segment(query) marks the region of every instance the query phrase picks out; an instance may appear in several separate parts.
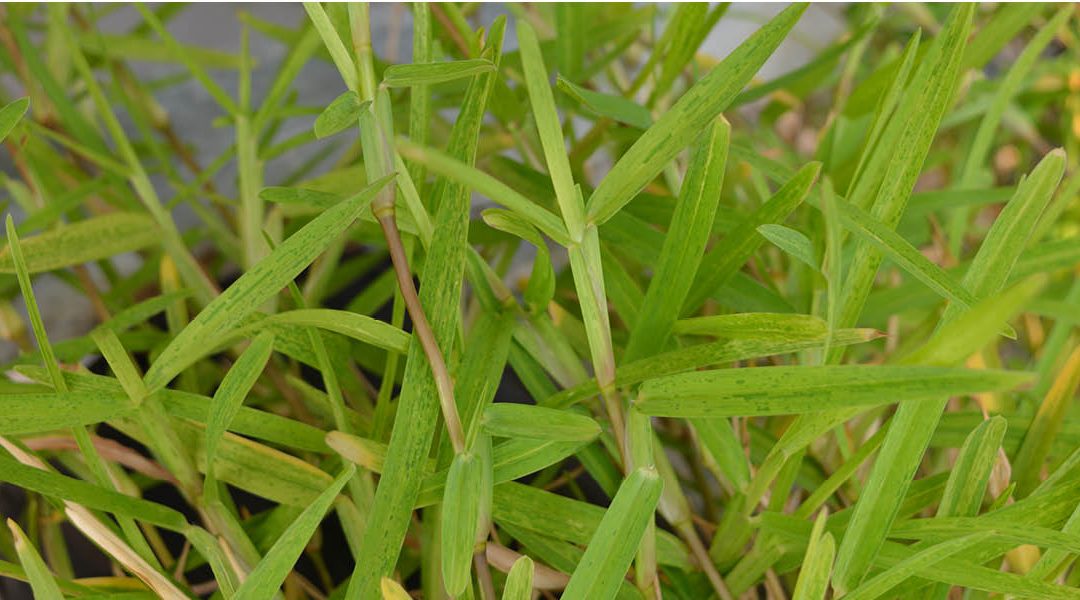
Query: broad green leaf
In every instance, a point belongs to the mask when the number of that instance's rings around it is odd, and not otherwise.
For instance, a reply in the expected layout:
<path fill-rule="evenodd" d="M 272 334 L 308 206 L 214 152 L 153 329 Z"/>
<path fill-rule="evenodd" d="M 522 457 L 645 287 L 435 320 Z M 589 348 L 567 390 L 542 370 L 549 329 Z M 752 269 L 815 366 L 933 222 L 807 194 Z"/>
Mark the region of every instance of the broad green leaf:
<path fill-rule="evenodd" d="M 737 313 L 733 314 L 687 318 L 676 321 L 673 331 L 679 334 L 709 336 L 724 338 L 755 340 L 772 339 L 776 341 L 810 339 L 825 335 L 827 331 L 827 324 L 818 317 L 807 315 L 776 313 Z"/>
<path fill-rule="evenodd" d="M 493 437 L 526 438 L 560 441 L 590 441 L 600 434 L 600 426 L 592 418 L 566 410 L 561 410 L 522 404 L 496 403 L 488 406 L 484 411 L 482 422 L 483 429 Z"/>
<path fill-rule="evenodd" d="M 693 286 L 683 307 L 683 314 L 696 310 L 710 296 L 733 277 L 765 239 L 757 230 L 762 225 L 782 222 L 807 196 L 820 171 L 820 163 L 812 162 L 803 167 L 790 179 L 767 201 L 752 214 L 748 216 L 734 229 L 722 238 L 703 258 Z"/>
<path fill-rule="evenodd" d="M 454 597 L 460 596 L 471 583 L 471 566 L 479 516 L 482 478 L 482 462 L 476 454 L 468 451 L 456 455 L 450 467 L 443 494 L 441 521 L 441 553 L 443 581 L 447 592 Z"/>
<path fill-rule="evenodd" d="M 648 380 L 640 388 L 635 406 L 644 413 L 657 416 L 701 417 L 752 416 L 780 414 L 795 414 L 853 407 L 863 407 L 944 396 L 1010 389 L 1031 379 L 1030 374 L 1021 372 L 959 369 L 940 367 L 875 366 L 843 365 L 844 366 L 739 368 L 695 372 Z"/>
<path fill-rule="evenodd" d="M 343 487 L 355 473 L 355 466 L 348 464 L 333 482 L 309 504 L 281 535 L 270 550 L 255 567 L 233 597 L 237 600 L 250 600 L 266 598 L 275 595 L 318 527 L 327 511 Z"/>
<path fill-rule="evenodd" d="M 660 497 L 662 485 L 660 478 L 654 470 L 636 469 L 623 482 L 588 543 L 586 551 L 565 590 L 562 597 L 568 600 L 587 599 L 610 599 L 614 598 L 636 552 L 642 536 Z"/>
<path fill-rule="evenodd" d="M 102 216 L 85 219 L 69 225 L 64 225 L 21 241 L 29 273 L 38 273 L 91 262 L 155 245 L 160 242 L 160 235 L 152 218 L 141 214 L 118 212 Z M 0 254 L 0 272 L 13 273 L 14 268 L 9 248 L 5 248 Z"/>
<path fill-rule="evenodd" d="M 622 360 L 628 363 L 664 350 L 676 318 L 689 292 L 710 235 L 720 196 L 726 166 L 730 126 L 721 116 L 710 128 L 709 132 L 695 148 L 666 237 L 641 307 L 639 317 L 633 327 Z"/>
<path fill-rule="evenodd" d="M 692 87 L 638 139 L 630 149 L 616 162 L 589 199 L 587 214 L 591 222 L 603 223 L 624 206 L 658 174 L 722 112 L 757 72 L 798 20 L 806 6 L 793 4 L 752 35 Z"/>
<path fill-rule="evenodd" d="M 768 240 L 792 257 L 798 260 L 815 271 L 820 270 L 819 260 L 816 256 L 811 242 L 805 235 L 798 231 L 778 224 L 765 224 L 758 227 L 757 231 Z"/>
<path fill-rule="evenodd" d="M 115 393 L 70 391 L 66 392 L 18 394 L 0 394 L 0 411 L 5 416 L 0 421 L 0 435 L 36 433 L 93 424 L 130 414 L 133 408 L 121 389 Z"/>
<path fill-rule="evenodd" d="M 482 58 L 456 61 L 402 64 L 392 65 L 386 68 L 383 74 L 383 85 L 393 88 L 401 87 L 427 86 L 456 80 L 471 77 L 475 75 L 495 71 L 495 65 L 490 61 Z M 415 93 L 423 91 L 418 89 Z"/>
<path fill-rule="evenodd" d="M 558 88 L 597 116 L 606 117 L 642 130 L 647 129 L 653 122 L 652 116 L 647 108 L 625 97 L 598 92 L 579 86 L 559 75 L 556 82 Z"/>
<path fill-rule="evenodd" d="M 361 112 L 368 109 L 370 101 L 361 101 L 359 95 L 355 92 L 350 90 L 343 93 L 328 105 L 319 115 L 314 124 L 313 129 L 317 138 L 322 139 L 333 135 L 356 125 Z"/>
<path fill-rule="evenodd" d="M 231 329 L 289 283 L 321 253 L 329 244 L 349 227 L 364 207 L 382 187 L 388 184 L 392 177 L 386 177 L 369 185 L 348 199 L 322 213 L 287 239 L 270 254 L 247 271 L 200 312 L 170 343 L 161 353 L 145 375 L 146 386 L 151 392 L 163 387 L 175 376 L 199 358 L 201 350 L 223 332 Z"/>
<path fill-rule="evenodd" d="M 214 480 L 215 461 L 221 437 L 230 426 L 252 387 L 261 375 L 273 350 L 273 333 L 264 333 L 256 337 L 225 375 L 214 395 L 207 420 L 205 450 L 208 478 Z M 213 484 L 207 484 L 206 490 L 217 490 Z"/>
<path fill-rule="evenodd" d="M 24 97 L 13 101 L 9 103 L 0 109 L 0 142 L 2 142 L 18 123 L 26 113 L 29 106 L 29 98 Z"/>
<path fill-rule="evenodd" d="M 516 560 L 508 574 L 502 596 L 502 600 L 531 600 L 533 583 L 534 565 L 532 559 L 527 556 L 523 556 Z"/>
<path fill-rule="evenodd" d="M 824 531 L 828 511 L 823 510 L 815 521 L 792 597 L 792 600 L 825 600 L 835 552 L 835 543 L 832 535 Z"/>
<path fill-rule="evenodd" d="M 985 532 L 979 532 L 949 540 L 932 546 L 914 554 L 863 583 L 844 597 L 858 600 L 872 600 L 886 593 L 894 587 L 908 578 L 917 575 L 924 568 L 963 551 L 985 541 L 990 535 Z"/>
<path fill-rule="evenodd" d="M 41 600 L 62 600 L 64 597 L 53 575 L 44 561 L 18 524 L 14 520 L 7 518 L 7 525 L 14 539 L 14 544 L 17 555 L 32 589 L 34 598 Z"/>

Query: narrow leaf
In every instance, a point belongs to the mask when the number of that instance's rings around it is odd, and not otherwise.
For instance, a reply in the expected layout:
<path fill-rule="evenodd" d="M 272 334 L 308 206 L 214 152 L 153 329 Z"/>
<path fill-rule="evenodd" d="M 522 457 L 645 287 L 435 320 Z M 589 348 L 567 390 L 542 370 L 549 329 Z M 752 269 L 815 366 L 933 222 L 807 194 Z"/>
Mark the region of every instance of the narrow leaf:
<path fill-rule="evenodd" d="M 656 507 L 661 493 L 662 483 L 655 470 L 636 469 L 624 480 L 592 537 L 562 596 L 568 600 L 609 600 L 615 597 Z"/>
<path fill-rule="evenodd" d="M 355 473 L 355 466 L 348 464 L 332 483 L 309 504 L 282 534 L 248 576 L 234 596 L 235 600 L 256 600 L 274 596 L 302 553 L 330 506 L 346 483 Z"/>

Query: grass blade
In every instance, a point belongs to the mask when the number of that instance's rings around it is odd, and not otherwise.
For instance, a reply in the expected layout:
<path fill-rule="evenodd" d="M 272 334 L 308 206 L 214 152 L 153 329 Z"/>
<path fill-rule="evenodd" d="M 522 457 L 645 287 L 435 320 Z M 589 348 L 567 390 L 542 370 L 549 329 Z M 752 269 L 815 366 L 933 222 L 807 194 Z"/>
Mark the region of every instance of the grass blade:
<path fill-rule="evenodd" d="M 145 215 L 118 212 L 87 219 L 21 240 L 29 273 L 37 273 L 75 266 L 156 245 L 161 239 L 153 220 Z M 0 272 L 13 273 L 14 267 L 9 248 L 0 252 Z"/>
<path fill-rule="evenodd" d="M 562 597 L 568 600 L 587 599 L 609 599 L 614 598 L 636 552 L 642 536 L 659 500 L 662 484 L 655 470 L 637 469 L 628 476 L 619 489 L 589 542 L 586 551 L 565 590 Z"/>
<path fill-rule="evenodd" d="M 710 296 L 731 279 L 746 262 L 750 256 L 766 239 L 757 230 L 762 225 L 782 222 L 807 196 L 820 171 L 820 163 L 812 162 L 803 167 L 757 210 L 746 218 L 707 253 L 701 263 L 697 277 L 682 310 L 683 314 L 697 309 Z"/>
<path fill-rule="evenodd" d="M 370 101 L 362 101 L 357 93 L 350 90 L 340 95 L 323 110 L 316 119 L 313 128 L 316 138 L 324 139 L 356 125 L 362 111 L 366 110 L 370 104 Z"/>
<path fill-rule="evenodd" d="M 503 591 L 502 600 L 529 600 L 532 598 L 534 566 L 532 559 L 527 556 L 522 556 L 516 560 L 507 576 L 506 583 Z"/>
<path fill-rule="evenodd" d="M 262 373 L 273 350 L 273 333 L 264 333 L 256 337 L 225 376 L 214 395 L 207 420 L 205 450 L 208 480 L 204 487 L 205 493 L 216 493 L 217 486 L 213 484 L 217 452 L 221 438 L 242 406 L 245 398 Z"/>
<path fill-rule="evenodd" d="M 41 600 L 62 600 L 64 597 L 54 577 L 40 555 L 32 545 L 26 535 L 15 521 L 9 518 L 7 524 L 14 539 L 14 544 L 17 555 L 32 589 L 34 598 Z"/>
<path fill-rule="evenodd" d="M 497 403 L 488 406 L 484 411 L 482 423 L 483 430 L 494 437 L 525 438 L 560 441 L 590 441 L 598 436 L 601 430 L 599 424 L 589 417 L 570 411 L 521 404 Z"/>
<path fill-rule="evenodd" d="M 29 98 L 24 97 L 13 101 L 9 103 L 0 109 L 0 142 L 4 141 L 6 138 L 26 113 L 29 107 Z"/>
<path fill-rule="evenodd" d="M 636 141 L 632 147 L 616 162 L 589 199 L 587 215 L 590 221 L 599 224 L 606 221 L 628 203 L 650 181 L 663 170 L 674 157 L 725 110 L 756 73 L 802 15 L 806 5 L 794 5 L 787 8 L 752 35 L 690 89 Z"/>
<path fill-rule="evenodd" d="M 792 600 L 825 600 L 835 552 L 835 543 L 831 534 L 824 531 L 828 511 L 823 510 L 815 521 L 803 561 L 803 565 L 793 593 Z"/>
<path fill-rule="evenodd" d="M 282 534 L 245 580 L 234 596 L 235 600 L 250 600 L 266 598 L 275 595 L 307 544 L 332 503 L 346 483 L 355 474 L 355 467 L 349 464 L 334 481 L 307 506 Z"/>
<path fill-rule="evenodd" d="M 711 126 L 708 134 L 696 148 L 680 193 L 680 197 L 650 283 L 622 359 L 623 362 L 631 362 L 664 349 L 702 258 L 711 230 L 719 200 L 726 166 L 730 126 L 722 117 Z"/>
<path fill-rule="evenodd" d="M 959 369 L 940 367 L 880 366 L 844 365 L 843 366 L 742 368 L 695 372 L 648 380 L 641 387 L 634 406 L 646 414 L 657 416 L 706 417 L 756 416 L 824 411 L 852 407 L 863 407 L 951 395 L 1008 389 L 1031 380 L 1031 374 L 1019 372 Z"/>
<path fill-rule="evenodd" d="M 845 597 L 857 600 L 872 600 L 886 593 L 891 589 L 908 578 L 914 576 L 922 569 L 954 555 L 987 540 L 989 533 L 981 532 L 964 536 L 937 544 L 916 553 L 860 585 Z"/>
<path fill-rule="evenodd" d="M 390 65 L 383 73 L 383 85 L 393 88 L 398 87 L 409 87 L 434 85 L 471 77 L 476 75 L 495 71 L 495 64 L 486 59 L 469 59 L 456 61 Z"/>
<path fill-rule="evenodd" d="M 809 239 L 802 233 L 790 228 L 776 224 L 766 224 L 758 227 L 757 231 L 769 241 L 794 258 L 816 271 L 820 270 L 819 259 L 815 256 L 815 252 Z"/>
<path fill-rule="evenodd" d="M 148 371 L 145 378 L 146 387 L 152 392 L 165 386 L 170 380 L 200 357 L 200 350 L 223 331 L 231 329 L 284 287 L 315 259 L 323 250 L 348 228 L 366 205 L 390 180 L 389 176 L 369 185 L 345 201 L 325 211 L 287 239 L 270 254 L 255 265 L 201 311 L 166 347 Z"/>
<path fill-rule="evenodd" d="M 453 597 L 460 596 L 471 583 L 470 573 L 479 515 L 482 490 L 483 470 L 482 461 L 472 451 L 456 454 L 449 469 L 443 494 L 441 528 L 441 552 L 443 581 L 446 591 Z"/>

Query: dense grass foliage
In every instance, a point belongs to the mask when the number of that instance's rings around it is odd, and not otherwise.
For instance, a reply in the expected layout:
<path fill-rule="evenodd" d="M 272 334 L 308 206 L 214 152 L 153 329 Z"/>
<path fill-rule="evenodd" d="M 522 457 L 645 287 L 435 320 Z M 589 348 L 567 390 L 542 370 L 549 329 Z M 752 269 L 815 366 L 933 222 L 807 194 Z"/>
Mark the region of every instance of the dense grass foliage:
<path fill-rule="evenodd" d="M 702 50 L 711 33 L 752 17 L 740 5 L 394 5 L 306 3 L 291 28 L 242 12 L 238 54 L 196 47 L 172 36 L 182 5 L 0 5 L 0 133 L 10 168 L 0 181 L 8 221 L 0 259 L 0 330 L 10 349 L 0 388 L 1 576 L 28 584 L 37 598 L 670 599 L 1080 598 L 1080 422 L 1074 408 L 1080 372 L 1080 204 L 1080 33 L 1074 5 L 832 5 L 847 33 L 819 48 L 797 34 L 806 5 L 785 6 L 724 57 Z M 194 85 L 217 105 L 204 119 L 235 135 L 225 152 L 210 153 L 172 121 L 156 96 L 179 84 Z M 45 326 L 67 308 L 34 295 L 49 281 L 93 308 L 93 329 L 65 340 Z M 336 99 L 322 107 L 299 102 L 297 76 L 320 61 L 341 73 Z M 283 49 L 267 85 L 253 86 L 253 36 Z M 774 79 L 758 75 L 782 43 L 802 50 L 809 62 Z M 372 46 L 372 26 L 412 42 L 410 63 L 396 44 Z M 307 157 L 291 173 L 269 166 L 291 152 Z M 135 75 L 145 61 L 168 64 L 160 80 Z M 113 11 L 129 11 L 128 29 L 103 26 Z"/>

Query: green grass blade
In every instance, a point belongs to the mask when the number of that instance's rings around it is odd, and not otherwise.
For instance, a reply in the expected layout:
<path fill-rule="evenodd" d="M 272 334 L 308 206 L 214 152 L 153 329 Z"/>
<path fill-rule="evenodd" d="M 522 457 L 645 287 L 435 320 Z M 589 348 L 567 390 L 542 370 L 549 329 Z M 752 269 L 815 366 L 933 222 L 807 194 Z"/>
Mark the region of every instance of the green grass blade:
<path fill-rule="evenodd" d="M 365 315 L 330 309 L 299 309 L 275 314 L 266 318 L 262 323 L 269 324 L 281 324 L 314 327 L 341 334 L 352 339 L 397 353 L 406 353 L 410 336 L 400 329 L 386 323 Z"/>
<path fill-rule="evenodd" d="M 324 139 L 356 125 L 360 114 L 370 106 L 370 101 L 362 101 L 357 93 L 351 90 L 343 93 L 330 103 L 317 117 L 313 126 L 313 130 L 317 138 Z"/>
<path fill-rule="evenodd" d="M 400 64 L 387 67 L 383 74 L 383 84 L 391 88 L 400 87 L 429 86 L 471 77 L 476 75 L 495 71 L 495 66 L 490 60 L 480 58 L 455 61 L 423 63 Z"/>
<path fill-rule="evenodd" d="M 1028 495 L 1039 483 L 1043 465 L 1052 448 L 1055 439 L 1066 420 L 1066 416 L 1080 382 L 1080 348 L 1076 348 L 1066 361 L 1040 405 L 1026 433 L 1020 449 L 1012 462 L 1017 484 L 1016 494 L 1019 498 Z"/>
<path fill-rule="evenodd" d="M 657 355 L 652 358 L 622 365 L 616 369 L 615 384 L 619 386 L 627 386 L 640 383 L 645 380 L 728 362 L 788 353 L 823 346 L 824 336 L 815 336 L 796 340 L 734 340 L 695 345 Z M 541 401 L 541 405 L 557 408 L 562 408 L 572 405 L 598 393 L 598 383 L 593 379 L 564 390 Z M 834 344 L 853 344 L 865 342 L 877 337 L 878 333 L 873 330 L 841 330 L 835 335 Z"/>
<path fill-rule="evenodd" d="M 558 89 L 597 116 L 606 117 L 625 124 L 644 130 L 653 124 L 653 119 L 648 109 L 632 100 L 620 96 L 598 92 L 580 86 L 560 76 L 556 81 Z"/>
<path fill-rule="evenodd" d="M 689 292 L 711 232 L 726 169 L 730 125 L 721 117 L 711 126 L 708 134 L 695 149 L 668 232 L 636 322 L 622 358 L 623 362 L 631 362 L 664 349 L 678 314 Z"/>
<path fill-rule="evenodd" d="M 812 412 L 853 407 L 866 407 L 910 400 L 1010 389 L 1031 379 L 1029 373 L 930 367 L 844 365 L 813 367 L 776 367 L 703 371 L 647 380 L 641 387 L 635 406 L 644 413 L 656 416 L 707 417 L 755 416 Z"/>
<path fill-rule="evenodd" d="M 811 242 L 805 235 L 798 231 L 778 224 L 766 224 L 758 227 L 757 231 L 769 241 L 797 260 L 816 271 L 820 270 L 820 261 L 816 256 Z"/>
<path fill-rule="evenodd" d="M 1007 420 L 998 415 L 983 422 L 967 437 L 953 466 L 937 512 L 937 517 L 966 516 L 974 516 L 978 512 L 986 492 L 986 486 L 1006 432 Z"/>
<path fill-rule="evenodd" d="M 900 267 L 933 290 L 944 298 L 968 307 L 976 303 L 976 298 L 963 286 L 940 267 L 934 263 L 897 233 L 854 205 L 838 199 L 837 203 L 844 225 L 862 240 L 872 245 L 880 252 L 894 261 Z"/>
<path fill-rule="evenodd" d="M 342 41 L 328 15 L 319 2 L 304 2 L 303 6 L 308 16 L 323 42 L 348 89 L 355 92 L 359 91 L 358 84 L 358 72 L 351 54 Z"/>
<path fill-rule="evenodd" d="M 496 403 L 488 406 L 484 411 L 482 422 L 482 429 L 494 437 L 525 438 L 560 441 L 590 441 L 600 434 L 600 426 L 593 419 L 575 412 L 522 404 Z"/>
<path fill-rule="evenodd" d="M 0 433 L 5 435 L 34 433 L 93 424 L 129 414 L 133 408 L 122 393 L 115 394 L 94 392 L 60 392 L 41 394 L 6 394 L 0 397 L 0 408 L 4 413 L 4 418 L 0 423 Z"/>
<path fill-rule="evenodd" d="M 503 600 L 529 600 L 532 598 L 534 567 L 534 563 L 532 559 L 527 556 L 523 556 L 516 560 L 507 576 L 506 582 L 501 599 Z"/>
<path fill-rule="evenodd" d="M 383 475 L 377 489 L 368 526 L 361 541 L 360 550 L 365 560 L 357 563 L 346 596 L 367 598 L 376 595 L 379 581 L 393 571 L 411 518 L 412 508 L 420 492 L 423 474 L 415 468 L 418 460 L 430 450 L 439 414 L 435 385 L 427 360 L 415 336 L 409 350 Z M 462 278 L 465 268 L 470 194 L 465 186 L 443 179 L 436 183 L 433 194 L 435 208 L 434 227 L 440 234 L 434 237 L 427 255 L 419 296 L 439 345 L 445 355 L 453 347 L 460 315 Z M 495 78 L 494 72 L 473 76 L 465 96 L 465 100 L 450 135 L 448 154 L 467 164 L 473 164 L 477 153 L 477 139 Z M 488 32 L 487 42 L 493 53 L 492 62 L 499 65 L 505 21 L 499 18 Z"/>
<path fill-rule="evenodd" d="M 1007 281 L 1037 222 L 1039 216 L 1053 197 L 1055 190 L 1063 175 L 1065 166 L 1065 154 L 1060 148 L 1048 153 L 1028 176 L 1018 186 L 1015 194 L 998 216 L 985 238 L 962 281 L 966 289 L 978 298 L 986 298 L 1000 291 Z M 950 304 L 940 322 L 947 323 L 961 314 L 964 308 Z"/>
<path fill-rule="evenodd" d="M 412 600 L 413 597 L 398 583 L 391 579 L 384 577 L 381 581 L 380 587 L 382 596 L 382 600 Z"/>
<path fill-rule="evenodd" d="M 535 31 L 527 21 L 519 20 L 517 24 L 519 42 L 526 85 L 544 154 L 560 210 L 570 236 L 574 242 L 581 243 L 585 225 L 584 217 L 585 213 L 583 202 L 576 191 L 553 95 Z"/>
<path fill-rule="evenodd" d="M 558 217 L 497 179 L 438 150 L 420 146 L 405 138 L 398 138 L 397 147 L 403 156 L 414 163 L 422 165 L 435 174 L 452 179 L 485 196 L 489 199 L 513 211 L 561 245 L 568 246 L 571 242 L 565 226 Z"/>
<path fill-rule="evenodd" d="M 606 221 L 628 203 L 643 188 L 666 167 L 671 160 L 690 143 L 730 104 L 781 42 L 805 10 L 806 5 L 792 5 L 776 16 L 744 42 L 680 98 L 675 105 L 655 122 L 615 164 L 589 199 L 587 215 L 590 221 L 600 224 Z"/>
<path fill-rule="evenodd" d="M 281 585 L 308 543 L 332 503 L 346 483 L 355 474 L 355 466 L 347 465 L 334 481 L 307 506 L 282 534 L 245 580 L 234 596 L 235 600 L 252 600 L 270 597 L 276 594 Z"/>
<path fill-rule="evenodd" d="M 216 490 L 216 486 L 210 482 L 214 479 L 215 461 L 220 440 L 243 404 L 246 396 L 262 373 L 273 350 L 274 335 L 268 332 L 257 336 L 229 370 L 226 374 L 214 395 L 207 420 L 205 451 L 208 476 L 208 483 L 204 486 L 206 491 Z"/>
<path fill-rule="evenodd" d="M 9 103 L 0 109 L 0 143 L 6 138 L 26 113 L 29 107 L 29 98 L 24 97 L 13 101 Z"/>
<path fill-rule="evenodd" d="M 143 214 L 116 212 L 103 216 L 86 219 L 21 240 L 28 273 L 37 273 L 75 266 L 156 245 L 161 238 L 153 219 Z M 14 273 L 14 266 L 9 248 L 0 252 L 0 272 Z"/>
<path fill-rule="evenodd" d="M 659 500 L 662 484 L 658 474 L 653 470 L 637 469 L 630 474 L 620 487 L 589 542 L 586 551 L 563 593 L 563 597 L 568 600 L 587 599 L 610 599 L 614 598 L 636 552 L 642 536 Z"/>
<path fill-rule="evenodd" d="M 14 544 L 17 555 L 32 589 L 34 598 L 41 600 L 62 600 L 64 597 L 56 580 L 40 555 L 30 542 L 26 535 L 15 521 L 9 518 L 7 524 L 14 539 Z"/>
<path fill-rule="evenodd" d="M 935 40 L 915 75 L 912 85 L 886 130 L 875 154 L 882 152 L 882 163 L 868 162 L 865 177 L 883 182 L 876 195 L 871 215 L 887 226 L 893 227 L 898 223 L 919 173 L 939 122 L 955 91 L 960 61 L 974 11 L 973 5 L 959 5 L 954 9 L 946 26 Z M 885 441 L 864 494 L 857 501 L 852 523 L 839 544 L 833 587 L 840 593 L 850 591 L 864 578 L 878 551 L 925 448 L 921 438 L 928 439 L 943 406 L 938 400 L 921 405 L 901 405 Z M 857 247 L 854 261 L 846 277 L 840 325 L 856 322 L 881 262 L 881 255 L 871 247 Z M 849 194 L 849 201 L 858 206 L 865 205 Z M 834 351 L 830 359 L 835 360 L 843 353 Z M 965 285 L 977 298 L 981 295 Z"/>
<path fill-rule="evenodd" d="M 872 600 L 886 593 L 891 589 L 908 578 L 916 575 L 920 570 L 972 547 L 987 540 L 989 534 L 983 532 L 967 535 L 940 543 L 916 553 L 872 578 L 856 588 L 844 597 L 856 600 Z"/>
<path fill-rule="evenodd" d="M 386 177 L 369 185 L 345 201 L 325 211 L 287 239 L 270 254 L 256 264 L 198 314 L 170 343 L 162 352 L 146 374 L 146 386 L 151 392 L 163 387 L 175 376 L 199 358 L 201 350 L 224 331 L 230 330 L 267 300 L 276 294 L 314 260 L 331 243 L 348 228 L 366 205 L 392 178 Z"/>
<path fill-rule="evenodd" d="M 3 455 L 0 459 L 0 475 L 4 481 L 45 496 L 76 503 L 87 507 L 133 518 L 173 531 L 181 531 L 188 526 L 186 518 L 179 512 L 166 506 L 103 488 L 74 478 L 24 465 L 13 459 Z"/>
<path fill-rule="evenodd" d="M 686 335 L 696 335 L 735 339 L 789 341 L 801 340 L 823 336 L 827 333 L 827 324 L 819 318 L 809 315 L 777 313 L 736 313 L 734 314 L 705 316 L 682 319 L 676 322 L 673 329 L 675 333 Z"/>
<path fill-rule="evenodd" d="M 443 494 L 440 549 L 443 579 L 446 590 L 452 597 L 459 597 L 471 583 L 470 572 L 479 516 L 483 468 L 481 460 L 475 453 L 467 451 L 456 455 L 450 467 Z"/>
<path fill-rule="evenodd" d="M 835 552 L 835 543 L 831 534 L 824 531 L 828 511 L 822 511 L 815 521 L 809 540 L 798 579 L 791 600 L 825 600 Z"/>
<path fill-rule="evenodd" d="M 748 216 L 709 251 L 702 260 L 698 275 L 683 307 L 683 313 L 694 311 L 710 296 L 733 277 L 765 239 L 757 230 L 762 225 L 782 222 L 807 196 L 820 171 L 820 163 L 812 162 L 803 167 L 766 202 L 752 214 Z"/>

